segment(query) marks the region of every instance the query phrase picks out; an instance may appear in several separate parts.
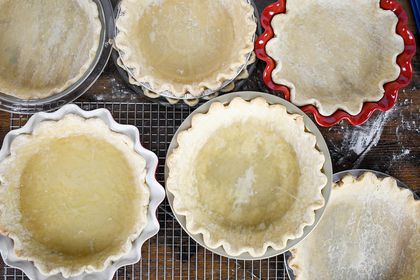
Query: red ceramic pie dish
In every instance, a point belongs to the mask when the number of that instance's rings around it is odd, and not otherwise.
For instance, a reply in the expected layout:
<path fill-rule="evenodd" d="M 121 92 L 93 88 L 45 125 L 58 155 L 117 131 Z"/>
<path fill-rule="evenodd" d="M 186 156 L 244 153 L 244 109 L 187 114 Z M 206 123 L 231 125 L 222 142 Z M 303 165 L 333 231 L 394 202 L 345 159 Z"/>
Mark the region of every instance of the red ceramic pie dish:
<path fill-rule="evenodd" d="M 398 18 L 396 33 L 400 35 L 404 41 L 404 50 L 397 58 L 397 63 L 401 69 L 398 79 L 384 85 L 384 95 L 382 99 L 377 102 L 368 102 L 364 103 L 362 110 L 358 115 L 351 115 L 345 111 L 339 110 L 329 116 L 321 115 L 317 108 L 313 105 L 307 105 L 300 108 L 307 113 L 312 113 L 317 123 L 322 126 L 328 127 L 336 124 L 345 119 L 353 125 L 360 125 L 366 122 L 375 111 L 379 110 L 383 112 L 390 110 L 396 103 L 399 90 L 407 86 L 411 81 L 413 73 L 411 61 L 416 52 L 416 45 L 414 36 L 409 30 L 407 25 L 408 19 L 407 15 L 400 4 L 394 0 L 381 0 L 380 5 L 382 9 L 393 11 Z M 287 86 L 275 83 L 272 79 L 272 73 L 276 66 L 276 62 L 266 53 L 266 45 L 274 36 L 274 32 L 271 23 L 274 16 L 286 12 L 286 0 L 278 0 L 277 2 L 267 7 L 263 12 L 261 16 L 261 22 L 265 32 L 259 37 L 256 43 L 256 53 L 258 58 L 262 60 L 267 64 L 263 74 L 263 79 L 266 85 L 271 89 L 283 93 L 285 99 L 290 101 L 290 91 Z"/>

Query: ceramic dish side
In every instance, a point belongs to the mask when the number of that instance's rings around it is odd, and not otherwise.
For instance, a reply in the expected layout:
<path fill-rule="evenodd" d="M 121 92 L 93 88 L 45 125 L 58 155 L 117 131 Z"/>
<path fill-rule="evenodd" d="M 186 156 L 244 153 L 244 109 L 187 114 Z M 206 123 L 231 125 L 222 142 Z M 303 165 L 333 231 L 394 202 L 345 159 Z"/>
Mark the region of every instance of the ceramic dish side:
<path fill-rule="evenodd" d="M 101 119 L 111 130 L 117 133 L 124 134 L 132 140 L 134 144 L 134 150 L 146 160 L 146 168 L 147 172 L 146 179 L 147 184 L 150 190 L 150 202 L 147 216 L 149 221 L 141 234 L 133 243 L 131 251 L 125 256 L 114 263 L 104 271 L 90 274 L 83 274 L 79 276 L 68 278 L 70 280 L 102 280 L 111 279 L 117 270 L 121 267 L 136 263 L 141 259 L 141 248 L 144 242 L 157 234 L 160 228 L 156 215 L 157 207 L 161 204 L 165 197 L 165 193 L 163 187 L 155 180 L 155 175 L 158 164 L 158 158 L 154 153 L 144 148 L 140 143 L 140 136 L 138 130 L 133 126 L 118 124 L 113 118 L 110 112 L 105 109 L 99 109 L 92 111 L 85 111 L 75 105 L 66 105 L 56 112 L 50 113 L 39 113 L 30 118 L 26 124 L 22 128 L 11 131 L 5 137 L 2 148 L 0 151 L 0 162 L 4 160 L 10 153 L 11 144 L 19 135 L 26 134 L 31 134 L 36 126 L 43 121 L 56 121 L 62 119 L 65 115 L 72 114 L 80 116 L 86 119 L 93 118 Z M 0 251 L 4 261 L 8 265 L 20 269 L 32 280 L 42 280 L 63 279 L 62 275 L 57 275 L 48 277 L 41 274 L 37 269 L 32 262 L 26 261 L 19 258 L 15 255 L 13 248 L 13 241 L 8 237 L 4 236 L 0 236 Z"/>
<path fill-rule="evenodd" d="M 302 111 L 313 114 L 316 121 L 319 125 L 326 127 L 332 126 L 343 120 L 347 120 L 351 125 L 360 125 L 366 122 L 372 115 L 377 110 L 384 112 L 389 110 L 394 107 L 397 101 L 398 93 L 400 89 L 405 87 L 410 83 L 413 74 L 412 63 L 412 59 L 416 52 L 416 44 L 413 33 L 408 29 L 408 16 L 400 4 L 394 0 L 381 0 L 380 4 L 382 9 L 393 11 L 398 18 L 396 33 L 400 35 L 404 41 L 404 51 L 397 58 L 397 63 L 401 69 L 398 79 L 384 85 L 384 97 L 377 102 L 368 102 L 364 103 L 362 110 L 358 115 L 351 115 L 345 111 L 339 110 L 330 116 L 322 116 L 314 105 L 308 105 L 301 107 Z M 290 100 L 291 97 L 289 88 L 284 85 L 276 84 L 272 78 L 272 74 L 276 66 L 276 62 L 266 53 L 266 45 L 274 36 L 274 31 L 270 23 L 276 15 L 286 12 L 286 0 L 278 0 L 266 8 L 261 15 L 261 23 L 264 29 L 264 33 L 257 39 L 255 46 L 257 57 L 266 63 L 263 78 L 265 84 L 271 89 L 284 94 L 285 99 Z"/>

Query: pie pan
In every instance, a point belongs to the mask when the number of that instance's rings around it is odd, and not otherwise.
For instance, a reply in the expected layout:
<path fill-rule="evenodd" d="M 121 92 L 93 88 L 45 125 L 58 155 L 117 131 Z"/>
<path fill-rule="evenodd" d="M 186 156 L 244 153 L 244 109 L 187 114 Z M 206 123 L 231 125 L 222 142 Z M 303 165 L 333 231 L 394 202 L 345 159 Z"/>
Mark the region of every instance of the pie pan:
<path fill-rule="evenodd" d="M 259 260 L 268 258 L 282 254 L 292 248 L 302 240 L 316 227 L 322 216 L 329 199 L 332 186 L 332 163 L 328 148 L 319 130 L 309 117 L 304 114 L 299 108 L 279 97 L 273 95 L 257 92 L 246 91 L 242 92 L 237 92 L 218 97 L 200 106 L 183 122 L 175 134 L 168 149 L 167 157 L 172 154 L 173 150 L 178 146 L 177 137 L 179 133 L 190 128 L 192 119 L 195 114 L 207 113 L 212 103 L 219 102 L 224 104 L 228 104 L 236 97 L 240 97 L 245 100 L 251 100 L 261 96 L 271 104 L 280 104 L 286 107 L 289 113 L 295 113 L 303 116 L 306 128 L 316 136 L 317 140 L 317 148 L 325 155 L 325 162 L 323 168 L 323 172 L 327 177 L 328 181 L 326 185 L 322 190 L 322 194 L 325 200 L 325 205 L 321 208 L 315 211 L 315 220 L 313 224 L 304 228 L 303 235 L 299 238 L 292 240 L 288 240 L 286 247 L 282 250 L 274 250 L 270 246 L 262 257 L 253 257 L 248 253 L 244 253 L 238 256 L 229 256 L 222 246 L 215 249 L 209 248 L 204 242 L 202 234 L 191 234 L 186 227 L 186 220 L 185 216 L 175 213 L 173 207 L 174 195 L 166 189 L 167 198 L 175 217 L 184 230 L 195 241 L 203 247 L 212 252 L 225 257 L 241 260 Z M 165 179 L 167 179 L 169 174 L 169 170 L 166 164 L 165 169 Z"/>
<path fill-rule="evenodd" d="M 93 0 L 98 7 L 99 12 L 99 16 L 102 26 L 100 37 L 99 46 L 95 57 L 92 63 L 85 73 L 78 81 L 62 92 L 53 95 L 46 98 L 29 100 L 24 100 L 4 94 L 0 92 L 0 110 L 14 113 L 27 114 L 31 114 L 43 111 L 51 111 L 57 109 L 62 106 L 75 100 L 85 93 L 96 81 L 102 73 L 111 55 L 112 47 L 111 41 L 114 33 L 114 28 L 113 9 L 110 0 Z"/>
<path fill-rule="evenodd" d="M 138 238 L 133 242 L 130 252 L 112 264 L 103 271 L 88 274 L 86 273 L 66 279 L 77 280 L 98 280 L 111 279 L 117 270 L 121 267 L 136 263 L 141 259 L 141 248 L 145 241 L 157 234 L 160 228 L 156 215 L 157 207 L 161 204 L 165 197 L 165 193 L 163 187 L 155 180 L 155 175 L 158 164 L 158 158 L 154 153 L 142 147 L 140 143 L 140 136 L 137 128 L 133 126 L 117 124 L 110 113 L 107 109 L 99 109 L 92 111 L 85 111 L 72 104 L 63 107 L 57 111 L 52 113 L 37 113 L 29 119 L 25 126 L 19 129 L 9 132 L 4 139 L 3 145 L 0 151 L 0 162 L 4 160 L 10 153 L 10 148 L 13 141 L 20 135 L 27 134 L 31 134 L 36 126 L 44 121 L 57 121 L 69 114 L 76 115 L 86 119 L 93 118 L 97 118 L 101 120 L 114 132 L 122 134 L 128 137 L 133 141 L 135 152 L 143 157 L 146 162 L 146 182 L 149 188 L 150 194 L 150 198 L 147 217 L 147 225 Z M 39 272 L 34 263 L 20 258 L 15 255 L 14 248 L 14 244 L 11 238 L 0 235 L 0 252 L 6 265 L 20 269 L 32 280 L 59 279 L 65 278 L 60 274 L 48 277 Z"/>
<path fill-rule="evenodd" d="M 350 174 L 356 177 L 358 177 L 364 173 L 369 172 L 374 174 L 379 178 L 391 177 L 392 178 L 396 180 L 397 184 L 400 188 L 409 189 L 407 185 L 399 180 L 382 172 L 366 169 L 351 169 L 353 170 L 349 170 L 336 173 L 333 176 L 333 182 L 337 182 L 347 175 Z M 287 272 L 289 279 L 294 280 L 295 278 L 293 271 L 289 266 L 288 263 L 289 258 L 292 256 L 291 252 L 286 252 L 284 255 L 284 260 L 285 268 Z M 414 196 L 417 201 L 419 199 L 418 195 L 414 192 Z"/>
<path fill-rule="evenodd" d="M 413 73 L 411 61 L 416 52 L 416 45 L 414 35 L 409 31 L 407 23 L 408 19 L 407 15 L 400 4 L 394 0 L 381 0 L 380 5 L 382 9 L 393 11 L 398 18 L 398 22 L 396 32 L 403 38 L 404 44 L 404 50 L 397 58 L 397 63 L 401 69 L 399 77 L 394 81 L 384 85 L 384 95 L 382 99 L 377 102 L 365 102 L 361 112 L 356 115 L 352 115 L 342 110 L 339 110 L 329 116 L 322 115 L 316 107 L 312 105 L 308 105 L 301 107 L 302 111 L 313 114 L 316 121 L 320 126 L 328 127 L 336 124 L 345 118 L 351 125 L 360 125 L 366 122 L 374 112 L 378 110 L 384 112 L 390 110 L 396 103 L 399 90 L 405 87 L 410 83 Z M 273 18 L 277 15 L 286 12 L 286 0 L 278 0 L 277 2 L 268 6 L 263 12 L 261 16 L 261 23 L 265 31 L 258 39 L 256 43 L 256 53 L 258 58 L 262 60 L 267 64 L 263 74 L 263 79 L 265 83 L 270 89 L 283 93 L 286 100 L 291 100 L 290 90 L 287 86 L 275 83 L 272 78 L 272 74 L 276 66 L 276 62 L 266 53 L 266 45 L 274 36 L 274 32 L 271 23 Z"/>
<path fill-rule="evenodd" d="M 114 50 L 113 59 L 118 68 L 120 73 L 123 78 L 136 93 L 144 93 L 144 89 L 152 93 L 158 97 L 160 96 L 166 98 L 168 101 L 173 100 L 184 100 L 188 105 L 188 101 L 198 100 L 205 97 L 209 97 L 220 92 L 227 87 L 236 81 L 243 71 L 247 69 L 250 65 L 249 70 L 252 71 L 255 69 L 253 67 L 255 63 L 251 63 L 252 57 L 256 55 L 251 52 L 247 55 L 243 65 L 239 67 L 235 77 L 230 80 L 225 81 L 219 88 L 215 89 L 207 89 L 203 91 L 200 95 L 196 96 L 192 95 L 191 93 L 187 93 L 181 97 L 177 97 L 171 92 L 167 90 L 159 93 L 155 93 L 149 83 L 145 83 L 137 81 L 134 77 L 132 69 L 131 69 L 125 65 L 121 58 L 122 51 L 120 50 L 114 45 Z M 249 4 L 253 6 L 254 10 L 254 19 L 257 24 L 257 31 L 254 35 L 253 40 L 254 42 L 262 30 L 258 10 L 253 0 L 246 0 Z M 120 10 L 121 1 L 117 6 L 115 10 L 115 22 L 121 14 L 121 8 Z M 117 35 L 119 31 L 115 25 L 115 35 Z"/>
<path fill-rule="evenodd" d="M 112 51 L 112 58 L 115 64 L 120 75 L 128 86 L 137 94 L 144 97 L 153 102 L 157 102 L 165 106 L 182 106 L 185 104 L 191 107 L 197 106 L 201 101 L 207 101 L 212 99 L 224 93 L 234 91 L 239 91 L 245 82 L 248 77 L 252 75 L 256 68 L 256 58 L 255 53 L 252 55 L 246 66 L 238 76 L 232 82 L 221 89 L 217 92 L 214 92 L 208 95 L 204 96 L 198 98 L 196 97 L 189 99 L 176 99 L 159 95 L 144 88 L 140 85 L 136 85 L 133 78 L 130 75 L 120 58 L 117 50 Z M 260 35 L 261 26 L 258 24 L 258 31 Z"/>

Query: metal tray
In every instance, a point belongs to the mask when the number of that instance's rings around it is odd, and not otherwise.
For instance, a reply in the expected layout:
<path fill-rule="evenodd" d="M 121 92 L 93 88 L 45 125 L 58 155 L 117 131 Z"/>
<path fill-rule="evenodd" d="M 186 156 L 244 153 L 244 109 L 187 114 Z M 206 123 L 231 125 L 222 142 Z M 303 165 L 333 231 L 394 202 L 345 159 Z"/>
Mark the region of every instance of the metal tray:
<path fill-rule="evenodd" d="M 305 227 L 303 235 L 299 238 L 287 242 L 285 249 L 279 251 L 270 247 L 264 256 L 259 258 L 253 257 L 247 253 L 242 254 L 234 258 L 236 259 L 243 260 L 255 260 L 264 259 L 280 255 L 289 250 L 302 240 L 315 228 L 322 216 L 330 196 L 332 181 L 332 164 L 328 148 L 321 133 L 315 124 L 302 111 L 292 104 L 279 97 L 259 92 L 237 92 L 218 97 L 204 104 L 197 109 L 184 121 L 175 134 L 169 147 L 167 157 L 171 154 L 173 150 L 178 145 L 176 140 L 179 133 L 191 127 L 191 123 L 192 117 L 196 114 L 208 112 L 210 105 L 215 102 L 220 102 L 226 104 L 236 97 L 240 97 L 246 100 L 250 100 L 259 97 L 263 97 L 271 104 L 280 104 L 284 105 L 289 113 L 296 113 L 304 116 L 304 120 L 306 128 L 317 136 L 317 145 L 321 152 L 325 155 L 326 161 L 324 165 L 324 173 L 327 175 L 328 179 L 327 185 L 323 188 L 322 193 L 326 202 L 324 207 L 315 211 L 315 221 L 312 225 Z M 222 247 L 214 249 L 209 248 L 205 245 L 201 234 L 188 234 L 199 244 L 208 250 L 225 257 L 230 257 Z M 184 231 L 188 232 L 186 228 L 186 221 L 184 216 L 176 214 L 172 211 L 184 230 Z M 172 193 L 167 190 L 167 198 L 172 210 L 172 206 L 174 197 Z M 167 167 L 165 165 L 165 175 L 167 178 L 168 172 Z"/>

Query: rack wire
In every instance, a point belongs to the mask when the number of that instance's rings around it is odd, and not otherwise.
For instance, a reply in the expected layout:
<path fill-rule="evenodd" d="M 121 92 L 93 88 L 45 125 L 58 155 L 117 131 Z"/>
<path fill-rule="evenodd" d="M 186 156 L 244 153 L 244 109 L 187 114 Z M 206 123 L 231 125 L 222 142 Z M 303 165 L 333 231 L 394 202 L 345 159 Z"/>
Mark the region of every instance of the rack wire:
<path fill-rule="evenodd" d="M 158 217 L 161 227 L 159 234 L 146 242 L 142 249 L 142 258 L 139 263 L 122 268 L 114 276 L 114 280 L 167 279 L 210 279 L 254 279 L 277 279 L 284 280 L 288 279 L 282 256 L 260 261 L 241 261 L 222 257 L 207 250 L 195 243 L 179 225 L 170 209 L 169 203 L 165 200 L 158 210 Z M 183 121 L 192 112 L 188 106 L 175 108 L 153 103 L 118 103 L 96 102 L 76 102 L 82 109 L 89 110 L 100 108 L 107 108 L 112 114 L 118 123 L 135 125 L 140 131 L 142 145 L 156 153 L 160 162 L 157 174 L 158 181 L 164 186 L 164 168 L 167 149 L 174 134 Z M 1 263 L 1 272 L 4 280 L 29 279 L 19 270 L 8 267 Z M 26 123 L 28 116 L 15 114 L 10 115 L 10 129 L 17 129 Z"/>

